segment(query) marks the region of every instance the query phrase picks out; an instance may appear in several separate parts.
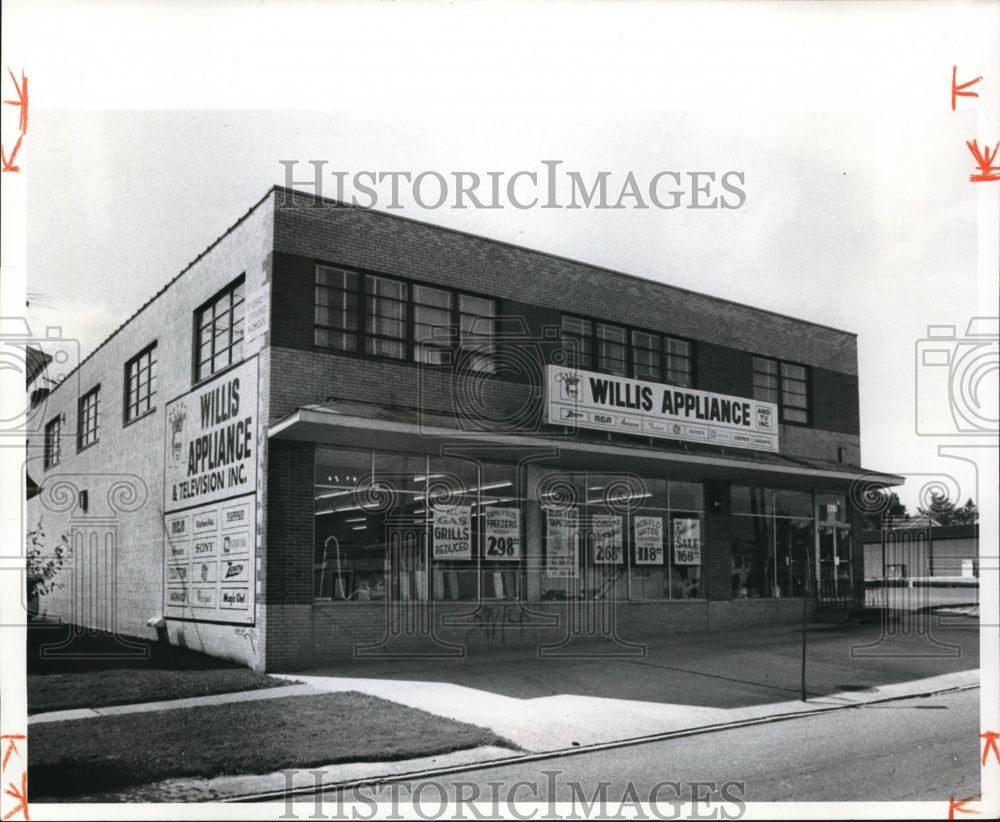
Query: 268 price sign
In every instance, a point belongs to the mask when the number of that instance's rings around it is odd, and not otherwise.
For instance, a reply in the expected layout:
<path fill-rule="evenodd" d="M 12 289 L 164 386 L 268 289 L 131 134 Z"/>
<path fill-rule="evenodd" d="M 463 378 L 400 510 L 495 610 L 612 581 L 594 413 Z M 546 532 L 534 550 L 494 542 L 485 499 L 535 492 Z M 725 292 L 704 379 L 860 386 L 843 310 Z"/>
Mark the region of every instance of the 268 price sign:
<path fill-rule="evenodd" d="M 623 564 L 624 560 L 623 545 L 623 529 L 621 517 L 612 515 L 594 515 L 591 520 L 593 547 L 593 564 Z"/>

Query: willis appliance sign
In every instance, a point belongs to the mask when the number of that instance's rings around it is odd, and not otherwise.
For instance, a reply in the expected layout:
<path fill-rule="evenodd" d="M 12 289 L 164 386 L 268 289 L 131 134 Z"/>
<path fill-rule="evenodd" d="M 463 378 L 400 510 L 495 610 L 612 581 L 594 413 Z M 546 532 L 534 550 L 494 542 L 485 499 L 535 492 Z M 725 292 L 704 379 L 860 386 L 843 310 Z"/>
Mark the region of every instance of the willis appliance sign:
<path fill-rule="evenodd" d="M 547 370 L 546 422 L 565 426 L 774 452 L 778 452 L 778 409 L 776 404 L 657 383 L 635 380 L 558 366 L 548 365 Z"/>
<path fill-rule="evenodd" d="M 166 405 L 166 447 L 164 497 L 164 616 L 191 621 L 255 624 L 258 362 L 255 357 Z"/>

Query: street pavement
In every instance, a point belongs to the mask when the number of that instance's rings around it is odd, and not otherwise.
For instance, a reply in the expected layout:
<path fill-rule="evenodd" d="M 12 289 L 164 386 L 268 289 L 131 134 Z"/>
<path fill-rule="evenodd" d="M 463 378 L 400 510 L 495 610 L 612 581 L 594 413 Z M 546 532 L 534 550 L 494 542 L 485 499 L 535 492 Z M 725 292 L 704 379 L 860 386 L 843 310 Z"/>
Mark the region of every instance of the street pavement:
<path fill-rule="evenodd" d="M 405 776 L 446 773 L 478 765 L 594 749 L 765 722 L 979 685 L 979 621 L 959 614 L 868 626 L 813 624 L 806 632 L 806 701 L 801 699 L 803 633 L 801 626 L 777 625 L 734 631 L 663 636 L 644 639 L 642 656 L 626 655 L 615 642 L 590 642 L 575 648 L 573 656 L 539 656 L 537 649 L 520 647 L 452 659 L 369 659 L 284 675 L 296 683 L 281 688 L 174 701 L 43 714 L 30 717 L 29 724 L 143 710 L 163 710 L 194 705 L 281 698 L 308 693 L 358 691 L 492 730 L 521 749 L 489 747 L 400 762 L 350 763 L 305 771 L 294 778 L 293 787 L 303 789 Z M 289 786 L 287 773 L 205 779 L 172 780 L 76 801 L 212 801 L 278 795 Z"/>

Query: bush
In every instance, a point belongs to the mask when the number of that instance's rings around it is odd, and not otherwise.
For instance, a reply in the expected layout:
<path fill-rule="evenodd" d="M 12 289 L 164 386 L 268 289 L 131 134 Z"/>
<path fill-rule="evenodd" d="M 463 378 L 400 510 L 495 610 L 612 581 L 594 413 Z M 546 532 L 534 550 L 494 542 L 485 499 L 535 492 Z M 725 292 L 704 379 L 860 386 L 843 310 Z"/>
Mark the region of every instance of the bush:
<path fill-rule="evenodd" d="M 62 584 L 55 581 L 70 553 L 69 543 L 67 535 L 62 535 L 51 550 L 45 548 L 45 534 L 42 521 L 39 520 L 37 527 L 26 533 L 26 581 L 29 601 L 38 596 L 49 594 Z"/>

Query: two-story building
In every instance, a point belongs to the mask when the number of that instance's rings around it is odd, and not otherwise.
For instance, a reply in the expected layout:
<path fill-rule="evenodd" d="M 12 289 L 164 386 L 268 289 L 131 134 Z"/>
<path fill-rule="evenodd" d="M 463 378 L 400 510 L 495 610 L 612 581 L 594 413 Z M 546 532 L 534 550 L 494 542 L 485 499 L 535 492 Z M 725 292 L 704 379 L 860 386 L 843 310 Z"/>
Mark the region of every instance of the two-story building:
<path fill-rule="evenodd" d="M 900 484 L 901 477 L 861 469 L 856 338 L 854 334 L 532 250 L 276 187 L 114 333 L 37 406 L 39 434 L 29 442 L 29 471 L 42 490 L 28 505 L 50 534 L 70 533 L 74 558 L 61 587 L 44 599 L 41 609 L 75 624 L 177 643 L 274 671 L 372 655 L 459 655 L 513 642 L 539 646 L 541 653 L 637 653 L 645 635 L 800 620 L 804 596 L 849 602 L 863 593 L 862 509 L 873 484 Z"/>

